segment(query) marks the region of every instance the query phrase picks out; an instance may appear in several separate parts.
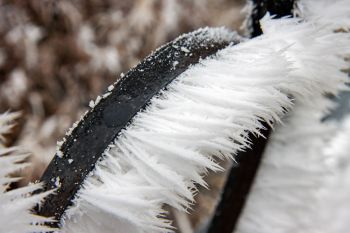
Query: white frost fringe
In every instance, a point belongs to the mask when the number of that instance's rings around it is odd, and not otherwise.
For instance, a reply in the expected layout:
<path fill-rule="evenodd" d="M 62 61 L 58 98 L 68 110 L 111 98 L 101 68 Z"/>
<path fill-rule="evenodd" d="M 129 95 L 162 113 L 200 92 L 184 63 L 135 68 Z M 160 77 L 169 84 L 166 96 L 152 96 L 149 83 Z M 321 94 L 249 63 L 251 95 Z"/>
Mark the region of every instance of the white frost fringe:
<path fill-rule="evenodd" d="M 326 115 L 333 103 L 325 97 L 316 93 L 310 98 L 312 102 L 298 101 L 293 111 L 287 118 L 284 125 L 277 128 L 271 137 L 246 205 L 239 222 L 235 233 L 250 233 L 254 232 L 267 233 L 307 232 L 312 233 L 344 233 L 349 232 L 350 186 L 350 155 L 349 151 L 350 127 L 350 116 L 344 126 L 332 121 L 320 122 Z M 350 1 L 344 0 L 331 1 L 325 0 L 307 0 L 299 2 L 297 13 L 313 23 L 318 27 L 331 31 L 342 29 L 346 31 L 350 28 Z M 327 72 L 329 84 L 336 83 L 338 73 Z M 337 39 L 332 42 L 337 47 Z M 344 56 L 348 52 L 344 50 Z M 340 135 L 336 136 L 338 130 Z"/>
<path fill-rule="evenodd" d="M 347 66 L 342 57 L 349 52 L 349 35 L 331 33 L 321 26 L 316 26 L 313 21 L 303 22 L 299 19 L 285 19 L 273 20 L 266 16 L 262 21 L 265 35 L 224 49 L 211 58 L 206 59 L 184 72 L 159 96 L 153 98 L 147 109 L 136 116 L 133 121 L 121 134 L 105 153 L 104 160 L 98 163 L 92 175 L 86 179 L 75 201 L 75 205 L 66 213 L 63 231 L 72 233 L 113 232 L 125 233 L 142 232 L 169 232 L 172 224 L 165 218 L 162 207 L 164 203 L 185 211 L 190 209 L 196 189 L 195 183 L 206 186 L 203 177 L 209 170 L 221 171 L 215 160 L 230 158 L 238 151 L 250 147 L 246 137 L 249 131 L 258 134 L 262 126 L 259 120 L 271 123 L 280 121 L 280 117 L 293 105 L 291 95 L 298 102 L 306 101 L 315 94 L 336 93 L 342 87 L 347 75 L 339 71 Z"/>
<path fill-rule="evenodd" d="M 40 184 L 31 185 L 6 192 L 7 185 L 21 179 L 19 178 L 8 177 L 9 175 L 21 169 L 25 168 L 29 164 L 23 162 L 29 155 L 19 151 L 18 148 L 5 148 L 2 144 L 5 134 L 9 132 L 12 126 L 11 122 L 18 117 L 18 113 L 4 113 L 0 115 L 0 232 L 13 233 L 20 233 L 41 232 L 48 231 L 47 227 L 39 225 L 49 221 L 49 219 L 31 214 L 30 209 L 32 208 L 44 198 L 49 193 L 43 193 L 39 195 L 35 195 L 31 196 L 30 193 L 40 188 Z"/>
<path fill-rule="evenodd" d="M 253 232 L 266 233 L 285 233 L 289 232 L 302 233 L 347 233 L 349 228 L 350 206 L 350 148 L 349 144 L 350 132 L 350 116 L 340 126 L 334 122 L 320 123 L 326 100 L 320 98 L 318 105 L 324 107 L 314 107 L 310 104 L 297 107 L 284 126 L 277 129 L 273 135 L 264 156 L 262 163 L 258 172 L 256 181 L 252 189 L 235 233 L 249 233 Z"/>
<path fill-rule="evenodd" d="M 350 226 L 349 222 L 350 216 L 350 145 L 349 141 L 350 137 L 350 117 L 349 115 L 341 126 L 339 131 L 335 138 L 331 141 L 330 146 L 325 149 L 324 153 L 330 161 L 329 162 L 330 169 L 332 173 L 325 181 L 325 185 L 319 194 L 320 206 L 320 211 L 318 212 L 317 225 L 319 228 L 318 232 L 341 233 L 348 233 Z"/>

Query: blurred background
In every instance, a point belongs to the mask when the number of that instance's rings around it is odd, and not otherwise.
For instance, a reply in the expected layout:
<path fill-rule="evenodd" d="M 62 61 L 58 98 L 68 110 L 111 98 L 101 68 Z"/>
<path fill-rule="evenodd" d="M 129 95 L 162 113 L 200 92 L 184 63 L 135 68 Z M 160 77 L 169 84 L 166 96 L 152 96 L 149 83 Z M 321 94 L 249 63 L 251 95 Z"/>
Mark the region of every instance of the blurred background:
<path fill-rule="evenodd" d="M 245 3 L 245 0 L 69 0 L 7 0 L 0 0 L 0 112 L 11 111 L 20 111 L 21 115 L 13 132 L 7 140 L 7 146 L 20 145 L 31 154 L 30 160 L 33 165 L 22 172 L 23 179 L 19 185 L 38 180 L 56 151 L 56 140 L 61 140 L 67 130 L 88 108 L 89 101 L 105 91 L 108 86 L 120 77 L 121 72 L 125 73 L 153 50 L 183 33 L 207 26 L 225 26 L 231 29 L 240 31 L 240 26 L 245 17 L 241 11 Z M 224 182 L 223 175 L 208 177 L 213 192 L 203 191 L 203 195 L 197 197 L 198 204 L 190 217 L 193 225 L 214 209 L 216 194 Z M 182 231 L 185 232 L 189 220 L 179 213 L 170 211 L 173 217 L 183 223 Z"/>

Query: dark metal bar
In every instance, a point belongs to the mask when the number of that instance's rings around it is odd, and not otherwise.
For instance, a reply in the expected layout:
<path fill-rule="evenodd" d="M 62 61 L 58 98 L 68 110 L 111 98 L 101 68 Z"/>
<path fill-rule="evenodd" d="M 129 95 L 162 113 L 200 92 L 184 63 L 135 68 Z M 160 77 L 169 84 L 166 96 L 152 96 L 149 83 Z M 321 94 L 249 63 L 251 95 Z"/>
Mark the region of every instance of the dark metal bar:
<path fill-rule="evenodd" d="M 146 107 L 152 97 L 156 95 L 191 65 L 198 63 L 200 59 L 211 55 L 231 43 L 238 43 L 239 37 L 233 36 L 227 39 L 216 40 L 206 28 L 192 33 L 184 35 L 160 48 L 127 73 L 120 81 L 115 84 L 113 89 L 106 98 L 102 98 L 96 106 L 88 112 L 78 124 L 71 134 L 66 137 L 60 151 L 52 160 L 41 179 L 45 185 L 42 191 L 50 190 L 56 188 L 56 192 L 48 197 L 38 206 L 34 210 L 35 213 L 42 216 L 52 217 L 58 221 L 52 224 L 53 227 L 58 227 L 62 216 L 67 208 L 72 205 L 72 201 L 84 180 L 87 176 L 94 168 L 96 163 L 101 157 L 104 151 L 108 146 L 118 135 L 120 131 L 126 127 L 137 113 Z"/>
<path fill-rule="evenodd" d="M 239 153 L 236 158 L 237 164 L 233 165 L 229 174 L 223 191 L 221 195 L 221 198 L 211 222 L 207 229 L 206 233 L 232 233 L 234 230 L 240 215 L 243 209 L 257 171 L 260 164 L 270 131 L 269 126 L 265 125 L 266 129 L 261 131 L 261 132 L 266 138 L 250 135 L 249 137 L 252 141 L 253 148 L 243 152 Z"/>

